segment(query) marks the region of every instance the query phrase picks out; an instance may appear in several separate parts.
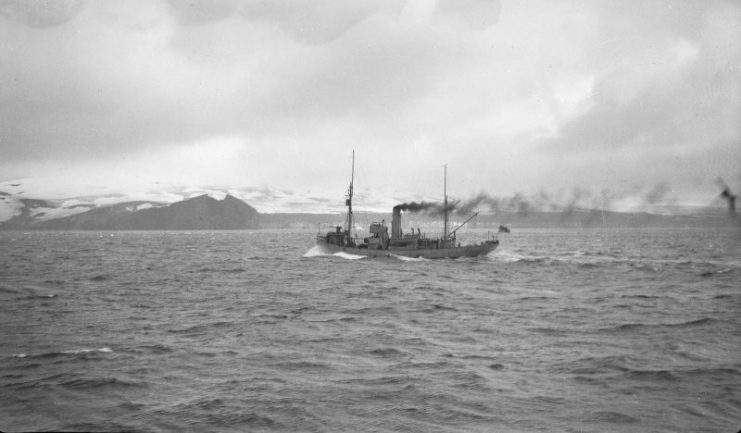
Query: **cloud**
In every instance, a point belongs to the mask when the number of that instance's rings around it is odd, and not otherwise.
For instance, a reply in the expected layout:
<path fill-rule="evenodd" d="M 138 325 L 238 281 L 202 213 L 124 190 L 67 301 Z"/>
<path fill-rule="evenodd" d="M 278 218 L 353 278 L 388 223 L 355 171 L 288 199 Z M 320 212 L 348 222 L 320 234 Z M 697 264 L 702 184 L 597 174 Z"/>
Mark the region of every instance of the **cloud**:
<path fill-rule="evenodd" d="M 687 5 L 662 2 L 650 2 L 649 7 L 668 5 L 669 16 L 658 23 L 659 29 L 646 27 L 657 24 L 641 16 L 629 15 L 631 19 L 627 20 L 625 14 L 615 13 L 613 23 L 599 38 L 611 41 L 603 47 L 613 58 L 610 63 L 605 59 L 595 64 L 596 77 L 588 108 L 582 113 L 561 123 L 552 136 L 542 142 L 542 149 L 554 152 L 601 152 L 627 147 L 637 150 L 660 146 L 669 150 L 677 147 L 706 149 L 728 140 L 736 140 L 741 134 L 741 125 L 733 120 L 741 114 L 741 91 L 737 68 L 741 61 L 741 52 L 737 42 L 741 36 L 739 10 L 721 2 L 693 3 L 691 9 Z M 623 34 L 632 31 L 648 36 L 643 44 L 631 46 L 630 52 L 623 47 L 624 42 L 616 33 Z M 691 32 L 686 32 L 686 15 L 689 11 L 702 17 Z M 670 6 L 678 6 L 683 11 L 673 13 Z"/>
<path fill-rule="evenodd" d="M 167 0 L 176 19 L 180 24 L 187 25 L 199 25 L 223 19 L 235 13 L 239 6 L 239 2 L 231 0 Z"/>
<path fill-rule="evenodd" d="M 735 2 L 611 1 L 518 2 L 478 1 L 284 1 L 190 0 L 102 2 L 52 2 L 0 2 L 0 73 L 6 85 L 0 87 L 0 169 L 4 179 L 24 178 L 50 167 L 85 167 L 97 173 L 116 173 L 124 161 L 137 160 L 148 178 L 179 178 L 168 160 L 196 168 L 182 158 L 197 146 L 207 162 L 210 147 L 227 139 L 240 149 L 222 172 L 205 167 L 197 177 L 206 184 L 227 183 L 295 188 L 310 183 L 334 197 L 342 194 L 353 148 L 358 151 L 358 192 L 366 188 L 368 201 L 387 204 L 379 196 L 427 201 L 440 198 L 442 164 L 449 163 L 451 191 L 460 194 L 484 190 L 501 197 L 543 190 L 633 191 L 668 181 L 679 198 L 709 195 L 715 176 L 736 179 L 741 139 L 741 82 L 738 78 L 741 9 Z M 43 29 L 28 23 L 50 23 Z M 95 181 L 113 183 L 101 175 Z M 244 175 L 232 168 L 241 165 Z"/>
<path fill-rule="evenodd" d="M 437 0 L 437 12 L 438 17 L 443 17 L 451 21 L 457 28 L 465 30 L 483 30 L 497 23 L 501 12 L 501 2 L 497 0 Z"/>
<path fill-rule="evenodd" d="M 67 22 L 75 16 L 82 8 L 84 4 L 83 0 L 61 0 L 57 1 L 49 0 L 0 0 L 0 15 L 4 16 L 14 21 L 20 22 L 32 28 L 41 29 L 58 26 Z"/>
<path fill-rule="evenodd" d="M 670 179 L 678 198 L 699 200 L 701 189 L 706 197 L 710 192 L 710 181 L 719 173 L 736 173 L 741 152 L 741 123 L 734 119 L 741 118 L 741 82 L 738 78 L 738 67 L 741 63 L 741 29 L 736 24 L 741 21 L 741 11 L 729 2 L 681 3 L 655 1 L 640 5 L 647 13 L 636 15 L 614 5 L 600 11 L 606 15 L 598 21 L 610 24 L 596 30 L 591 38 L 602 42 L 593 46 L 604 53 L 591 54 L 582 69 L 593 74 L 593 87 L 572 115 L 559 117 L 543 136 L 530 139 L 536 149 L 544 155 L 543 160 L 558 159 L 559 168 L 548 170 L 543 178 L 561 176 L 570 178 L 576 185 L 601 185 L 612 190 L 662 184 Z M 630 40 L 639 36 L 642 42 L 629 44 Z"/>
<path fill-rule="evenodd" d="M 244 3 L 240 9 L 241 15 L 250 20 L 263 20 L 276 26 L 298 41 L 309 44 L 325 44 L 336 40 L 354 26 L 375 14 L 386 14 L 397 17 L 404 5 L 404 1 L 390 0 L 360 0 L 349 2 L 342 0 L 326 0 L 322 1 L 302 0 L 258 0 Z"/>
<path fill-rule="evenodd" d="M 404 1 L 388 0 L 358 0 L 351 2 L 336 0 L 312 1 L 306 0 L 167 0 L 177 22 L 186 26 L 207 24 L 234 16 L 239 16 L 250 22 L 263 22 L 277 27 L 297 41 L 308 44 L 323 44 L 332 42 L 358 23 L 377 13 L 398 15 L 404 5 Z"/>

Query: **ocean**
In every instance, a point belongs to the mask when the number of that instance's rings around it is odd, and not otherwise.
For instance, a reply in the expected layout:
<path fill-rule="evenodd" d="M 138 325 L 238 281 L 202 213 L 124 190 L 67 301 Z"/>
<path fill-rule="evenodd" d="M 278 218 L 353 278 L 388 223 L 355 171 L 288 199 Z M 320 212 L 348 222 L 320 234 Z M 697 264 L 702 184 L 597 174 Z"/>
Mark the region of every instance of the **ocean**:
<path fill-rule="evenodd" d="M 739 229 L 514 229 L 511 234 L 500 234 L 501 246 L 487 257 L 432 261 L 400 258 L 362 258 L 347 254 L 327 255 L 313 245 L 315 233 L 290 231 L 170 232 L 0 232 L 0 430 L 287 432 L 737 432 L 741 427 L 741 236 Z M 485 239 L 487 231 L 468 230 L 459 238 L 465 243 Z"/>

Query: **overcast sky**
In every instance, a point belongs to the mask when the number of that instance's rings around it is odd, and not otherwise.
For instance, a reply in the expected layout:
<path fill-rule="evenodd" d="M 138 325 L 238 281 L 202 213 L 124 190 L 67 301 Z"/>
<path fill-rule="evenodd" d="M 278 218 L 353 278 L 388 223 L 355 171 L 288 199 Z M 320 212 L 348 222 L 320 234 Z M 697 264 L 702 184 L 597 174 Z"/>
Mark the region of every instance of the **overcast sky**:
<path fill-rule="evenodd" d="M 383 208 L 399 200 L 440 198 L 444 163 L 448 165 L 448 193 L 461 199 L 483 192 L 499 196 L 538 194 L 567 201 L 573 196 L 706 205 L 720 192 L 714 180 L 721 175 L 736 193 L 741 189 L 741 2 L 714 0 L 435 1 L 179 0 L 164 1 L 0 0 L 0 191 L 19 183 L 25 194 L 50 198 L 116 192 L 125 194 L 227 189 L 269 211 L 271 198 L 296 205 L 296 209 L 322 211 L 340 205 L 349 179 L 352 149 L 356 149 L 356 207 Z"/>

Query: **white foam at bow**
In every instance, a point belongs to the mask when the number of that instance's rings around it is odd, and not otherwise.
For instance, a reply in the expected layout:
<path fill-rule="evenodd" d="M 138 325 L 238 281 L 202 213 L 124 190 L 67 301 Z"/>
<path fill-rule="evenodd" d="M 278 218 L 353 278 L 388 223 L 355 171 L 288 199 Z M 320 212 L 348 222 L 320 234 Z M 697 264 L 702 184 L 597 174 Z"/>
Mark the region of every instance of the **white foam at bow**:
<path fill-rule="evenodd" d="M 316 245 L 313 247 L 302 256 L 305 257 L 312 257 L 329 255 L 331 254 L 327 253 L 325 249 L 318 245 Z"/>
<path fill-rule="evenodd" d="M 356 260 L 365 258 L 365 256 L 352 254 L 347 253 L 343 252 L 338 252 L 332 255 L 345 259 L 354 260 Z"/>
<path fill-rule="evenodd" d="M 391 254 L 391 256 L 396 258 L 402 261 L 419 262 L 424 261 L 428 261 L 430 260 L 423 257 L 412 257 L 397 255 Z"/>

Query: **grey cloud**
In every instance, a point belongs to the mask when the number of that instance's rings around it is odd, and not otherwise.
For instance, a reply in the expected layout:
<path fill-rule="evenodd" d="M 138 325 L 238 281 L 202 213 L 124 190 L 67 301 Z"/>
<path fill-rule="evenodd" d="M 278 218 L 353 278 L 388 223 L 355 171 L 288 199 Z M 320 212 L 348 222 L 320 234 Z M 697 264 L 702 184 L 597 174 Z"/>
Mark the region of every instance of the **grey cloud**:
<path fill-rule="evenodd" d="M 5 156 L 28 160 L 50 158 L 62 160 L 123 154 L 160 143 L 186 142 L 203 137 L 227 134 L 245 134 L 255 137 L 306 131 L 351 111 L 364 115 L 391 111 L 390 106 L 404 106 L 404 93 L 410 98 L 424 90 L 423 81 L 414 75 L 432 69 L 424 58 L 432 45 L 417 39 L 398 40 L 388 36 L 376 38 L 375 43 L 357 47 L 361 39 L 297 58 L 295 68 L 282 69 L 284 82 L 260 87 L 252 92 L 250 75 L 267 76 L 260 63 L 249 63 L 251 43 L 244 44 L 244 53 L 228 48 L 223 69 L 203 75 L 203 81 L 191 83 L 214 91 L 192 88 L 171 100 L 149 91 L 158 78 L 141 75 L 142 81 L 129 79 L 139 66 L 122 52 L 122 57 L 100 56 L 82 58 L 89 44 L 60 35 L 44 46 L 33 42 L 17 47 L 26 54 L 0 66 L 0 75 L 13 79 L 13 86 L 0 91 L 0 125 L 0 140 Z M 314 11 L 309 2 L 297 3 L 292 9 L 288 3 L 274 2 L 237 3 L 224 1 L 193 2 L 172 0 L 169 6 L 180 25 L 173 35 L 185 46 L 195 46 L 202 38 L 205 62 L 219 61 L 219 47 L 209 46 L 212 28 L 205 26 L 238 12 L 246 19 L 270 21 L 289 30 L 316 19 L 319 26 L 326 24 L 333 30 L 327 34 L 321 29 L 314 35 L 328 38 L 373 14 L 393 10 L 389 3 L 362 2 L 357 10 L 350 6 L 340 6 L 333 11 L 331 2 Z M 245 79 L 236 86 L 218 83 L 228 72 L 246 65 L 256 70 L 245 70 Z M 192 73 L 196 64 L 184 63 L 184 73 Z M 92 30 L 81 25 L 77 31 L 84 35 Z M 128 28 L 111 28 L 112 32 L 130 32 Z M 412 68 L 404 66 L 416 57 Z M 145 33 L 135 30 L 128 37 Z M 321 8 L 327 9 L 326 17 L 322 17 Z M 276 58 L 287 55 L 276 51 Z M 269 45 L 276 41 L 263 41 Z"/>
<path fill-rule="evenodd" d="M 61 1 L 47 0 L 0 0 L 0 15 L 15 21 L 20 22 L 32 28 L 40 29 L 62 25 L 74 17 L 83 8 L 84 0 L 65 0 Z"/>
<path fill-rule="evenodd" d="M 183 25 L 198 25 L 220 20 L 233 15 L 238 9 L 239 2 L 230 0 L 168 0 L 169 5 L 177 21 Z"/>
<path fill-rule="evenodd" d="M 694 38 L 684 40 L 697 49 L 696 57 L 674 67 L 649 58 L 631 58 L 629 71 L 636 72 L 637 77 L 654 76 L 643 83 L 636 83 L 631 90 L 639 89 L 635 95 L 625 95 L 615 83 L 620 81 L 626 70 L 619 66 L 604 75 L 595 85 L 592 97 L 593 106 L 583 114 L 565 122 L 559 128 L 558 136 L 542 142 L 542 149 L 552 152 L 575 151 L 601 152 L 606 149 L 666 147 L 687 146 L 697 148 L 708 147 L 737 138 L 741 132 L 741 125 L 737 120 L 741 115 L 741 84 L 736 70 L 728 65 L 741 64 L 741 51 L 736 38 L 741 36 L 739 30 L 729 30 L 724 35 L 722 27 L 719 35 L 695 26 L 695 31 L 689 32 L 681 26 L 692 12 L 706 15 L 723 14 L 723 2 L 714 2 L 700 10 L 696 7 L 690 8 L 679 7 L 674 20 L 665 19 L 661 22 L 667 32 Z M 608 32 L 626 32 L 631 30 L 631 23 L 623 22 L 624 27 L 612 27 Z M 665 33 L 654 43 L 663 44 L 678 39 L 667 39 Z M 634 25 L 641 28 L 647 20 L 643 17 Z M 624 61 L 619 59 L 602 59 L 619 65 Z M 650 6 L 665 2 L 649 2 Z M 736 49 L 727 49 L 735 43 Z M 700 2 L 689 2 L 697 6 Z"/>
<path fill-rule="evenodd" d="M 389 115 L 394 116 L 403 111 L 407 102 L 428 93 L 432 81 L 445 75 L 452 65 L 445 60 L 444 50 L 433 46 L 430 42 L 411 35 L 394 34 L 392 29 L 388 28 L 392 35 L 378 35 L 375 40 L 365 45 L 350 43 L 337 48 L 335 53 L 299 72 L 283 88 L 279 89 L 273 102 L 273 108 L 286 114 L 297 113 L 322 116 L 335 116 L 358 115 L 374 118 Z"/>
<path fill-rule="evenodd" d="M 497 24 L 501 11 L 501 2 L 497 0 L 438 0 L 437 5 L 437 15 L 454 23 L 459 28 L 470 30 L 483 30 Z"/>
<path fill-rule="evenodd" d="M 674 113 L 667 111 L 675 107 L 674 103 L 667 101 L 666 97 L 675 99 L 669 92 L 663 95 L 646 93 L 630 102 L 623 102 L 611 97 L 603 97 L 597 89 L 595 98 L 596 105 L 586 113 L 561 125 L 557 137 L 547 140 L 542 143 L 544 149 L 551 152 L 578 151 L 600 152 L 606 149 L 615 149 L 631 145 L 641 146 L 646 144 L 634 142 L 639 138 L 652 137 L 661 132 L 672 133 L 665 129 L 668 123 L 673 121 Z M 655 140 L 650 140 L 651 145 L 670 144 L 665 140 Z"/>
<path fill-rule="evenodd" d="M 394 0 L 357 0 L 353 1 L 335 0 L 314 1 L 310 0 L 254 0 L 243 4 L 240 8 L 240 12 L 245 18 L 270 22 L 292 36 L 295 40 L 309 44 L 324 44 L 335 40 L 349 29 L 371 16 L 380 13 L 398 15 L 406 2 Z"/>
<path fill-rule="evenodd" d="M 249 21 L 262 21 L 274 25 L 297 41 L 308 44 L 324 44 L 335 40 L 358 23 L 377 13 L 398 15 L 406 2 L 394 0 L 357 0 L 353 1 L 337 0 L 314 1 L 308 0 L 251 0 L 247 1 L 231 0 L 167 0 L 177 21 L 183 25 L 200 25 L 221 20 L 236 14 Z"/>

